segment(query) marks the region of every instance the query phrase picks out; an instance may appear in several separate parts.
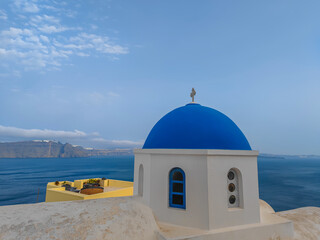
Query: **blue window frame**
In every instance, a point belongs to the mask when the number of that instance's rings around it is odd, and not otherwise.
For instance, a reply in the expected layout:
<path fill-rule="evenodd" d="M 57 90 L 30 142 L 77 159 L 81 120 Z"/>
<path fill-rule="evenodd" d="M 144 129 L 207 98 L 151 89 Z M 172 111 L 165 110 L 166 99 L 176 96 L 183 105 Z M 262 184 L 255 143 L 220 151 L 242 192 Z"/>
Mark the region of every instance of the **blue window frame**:
<path fill-rule="evenodd" d="M 170 207 L 186 209 L 185 185 L 185 175 L 184 171 L 180 168 L 174 168 L 170 171 L 169 178 L 169 205 Z"/>

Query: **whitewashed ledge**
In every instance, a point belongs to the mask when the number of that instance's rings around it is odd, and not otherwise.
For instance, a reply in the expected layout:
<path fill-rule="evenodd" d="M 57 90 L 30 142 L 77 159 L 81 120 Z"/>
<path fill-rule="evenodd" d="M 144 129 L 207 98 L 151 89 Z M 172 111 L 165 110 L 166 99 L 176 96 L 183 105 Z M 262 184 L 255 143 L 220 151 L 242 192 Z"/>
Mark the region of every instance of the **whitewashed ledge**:
<path fill-rule="evenodd" d="M 292 210 L 274 213 L 277 215 L 285 218 L 291 220 L 294 224 L 294 240 L 320 240 L 320 208 L 316 207 L 303 207 L 305 208 L 300 208 Z"/>
<path fill-rule="evenodd" d="M 160 231 L 151 209 L 141 203 L 137 197 L 125 197 L 121 198 L 111 198 L 80 201 L 43 203 L 5 206 L 0 207 L 0 240 L 36 240 L 40 239 L 61 240 L 96 240 L 100 239 L 117 240 L 156 240 Z M 312 207 L 303 208 L 282 212 L 273 213 L 272 209 L 262 201 L 261 210 L 265 212 L 283 217 L 293 221 L 295 232 L 294 240 L 320 240 L 320 208 Z M 192 238 L 178 238 L 181 239 L 201 239 L 196 237 Z M 282 240 L 278 238 L 268 238 L 274 240 Z"/>
<path fill-rule="evenodd" d="M 142 204 L 133 197 L 125 197 L 121 198 L 114 198 L 102 199 L 79 201 L 30 204 L 6 206 L 0 207 L 0 240 L 21 240 L 25 239 L 30 240 L 43 239 L 58 240 L 85 240 L 106 239 L 111 240 L 130 239 L 134 240 L 149 239 L 156 239 L 156 232 L 158 228 L 151 209 Z"/>

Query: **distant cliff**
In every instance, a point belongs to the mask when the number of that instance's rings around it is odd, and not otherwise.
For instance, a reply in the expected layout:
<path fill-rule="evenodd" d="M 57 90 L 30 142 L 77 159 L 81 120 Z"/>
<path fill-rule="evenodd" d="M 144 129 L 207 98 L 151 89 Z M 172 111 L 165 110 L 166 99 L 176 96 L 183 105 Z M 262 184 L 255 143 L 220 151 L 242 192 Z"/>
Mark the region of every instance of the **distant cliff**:
<path fill-rule="evenodd" d="M 52 141 L 42 140 L 40 141 L 34 141 L 14 142 L 0 143 L 0 158 L 63 158 L 84 157 L 95 156 L 114 155 L 112 154 L 121 155 L 127 155 L 132 154 L 132 150 L 121 150 L 123 149 L 115 150 L 106 150 L 86 149 L 80 146 L 74 146 L 68 143 L 63 144 L 63 143 Z"/>

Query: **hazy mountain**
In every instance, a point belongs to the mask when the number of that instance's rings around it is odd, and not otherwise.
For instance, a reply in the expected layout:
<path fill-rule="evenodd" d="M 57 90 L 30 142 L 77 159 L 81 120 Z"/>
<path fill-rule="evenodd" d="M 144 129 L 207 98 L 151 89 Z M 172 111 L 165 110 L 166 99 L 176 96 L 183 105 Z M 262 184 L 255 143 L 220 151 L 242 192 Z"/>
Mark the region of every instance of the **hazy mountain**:
<path fill-rule="evenodd" d="M 128 155 L 133 154 L 131 149 L 100 150 L 94 149 L 86 149 L 80 146 L 74 146 L 68 143 L 63 144 L 59 142 L 44 140 L 33 140 L 35 141 L 12 142 L 0 143 L 0 158 L 61 158 L 84 157 L 95 156 L 114 155 L 112 154 L 121 155 Z"/>

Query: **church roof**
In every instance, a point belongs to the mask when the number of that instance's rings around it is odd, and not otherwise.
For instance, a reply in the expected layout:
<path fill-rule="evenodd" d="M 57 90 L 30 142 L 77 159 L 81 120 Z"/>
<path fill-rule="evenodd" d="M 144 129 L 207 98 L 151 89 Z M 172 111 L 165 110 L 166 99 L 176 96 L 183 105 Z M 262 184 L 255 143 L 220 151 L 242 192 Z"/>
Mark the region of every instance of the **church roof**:
<path fill-rule="evenodd" d="M 242 132 L 232 120 L 220 112 L 212 108 L 206 107 L 196 103 L 190 103 L 186 105 L 173 110 L 160 119 L 151 130 L 144 144 L 143 149 L 213 149 L 236 150 L 252 150 L 246 138 Z"/>

